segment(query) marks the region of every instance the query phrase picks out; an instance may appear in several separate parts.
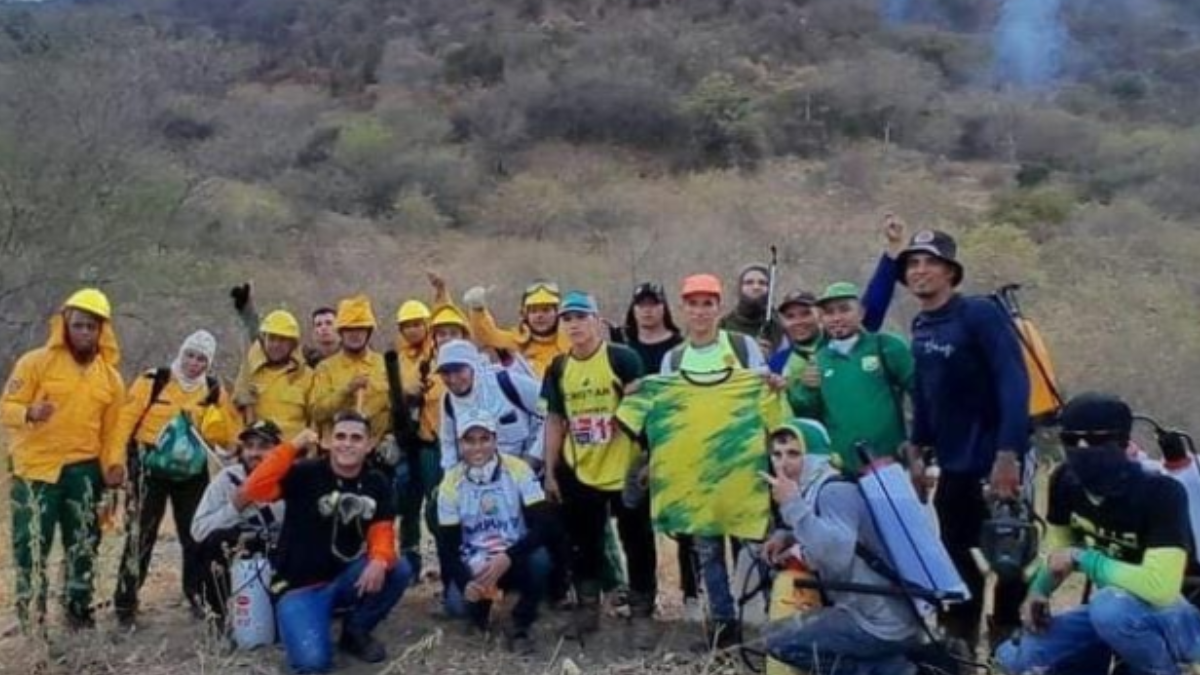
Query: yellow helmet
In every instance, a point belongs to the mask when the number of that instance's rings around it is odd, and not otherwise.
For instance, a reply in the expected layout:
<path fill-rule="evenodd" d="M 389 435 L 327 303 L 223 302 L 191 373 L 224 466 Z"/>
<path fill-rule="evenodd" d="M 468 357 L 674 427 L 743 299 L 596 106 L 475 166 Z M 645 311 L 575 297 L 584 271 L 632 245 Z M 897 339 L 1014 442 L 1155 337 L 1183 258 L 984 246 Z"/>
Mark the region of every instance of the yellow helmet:
<path fill-rule="evenodd" d="M 561 301 L 561 291 L 556 283 L 545 281 L 535 281 L 526 288 L 522 296 L 522 308 L 538 305 L 559 305 Z"/>
<path fill-rule="evenodd" d="M 359 328 L 369 328 L 373 329 L 378 326 L 368 297 L 364 295 L 358 295 L 343 300 L 339 303 L 335 319 L 335 328 L 339 330 Z"/>
<path fill-rule="evenodd" d="M 422 302 L 415 300 L 408 300 L 401 305 L 396 316 L 396 323 L 398 324 L 416 320 L 426 321 L 431 318 L 431 313 L 428 307 Z"/>
<path fill-rule="evenodd" d="M 70 308 L 84 311 L 106 320 L 111 320 L 111 305 L 105 294 L 95 288 L 85 288 L 71 295 L 64 304 L 64 308 Z"/>
<path fill-rule="evenodd" d="M 460 312 L 452 306 L 445 306 L 438 309 L 431 318 L 430 322 L 431 328 L 442 326 L 454 326 L 458 327 L 468 334 L 470 332 L 468 323 Z"/>
<path fill-rule="evenodd" d="M 269 313 L 262 321 L 259 328 L 260 333 L 274 336 L 299 340 L 301 336 L 299 322 L 292 314 L 284 310 L 276 310 Z"/>

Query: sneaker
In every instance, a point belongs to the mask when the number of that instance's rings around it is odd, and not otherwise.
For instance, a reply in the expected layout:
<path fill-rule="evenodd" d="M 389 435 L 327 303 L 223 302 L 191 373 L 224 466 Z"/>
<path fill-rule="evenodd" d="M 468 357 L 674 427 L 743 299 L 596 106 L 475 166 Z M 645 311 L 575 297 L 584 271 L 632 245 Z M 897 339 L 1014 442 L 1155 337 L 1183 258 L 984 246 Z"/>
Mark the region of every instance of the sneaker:
<path fill-rule="evenodd" d="M 684 621 L 688 623 L 699 624 L 703 624 L 705 620 L 705 607 L 699 598 L 695 597 L 689 597 L 684 599 L 682 612 Z"/>
<path fill-rule="evenodd" d="M 370 635 L 351 631 L 343 631 L 339 645 L 340 649 L 367 663 L 380 663 L 387 659 L 385 646 Z"/>

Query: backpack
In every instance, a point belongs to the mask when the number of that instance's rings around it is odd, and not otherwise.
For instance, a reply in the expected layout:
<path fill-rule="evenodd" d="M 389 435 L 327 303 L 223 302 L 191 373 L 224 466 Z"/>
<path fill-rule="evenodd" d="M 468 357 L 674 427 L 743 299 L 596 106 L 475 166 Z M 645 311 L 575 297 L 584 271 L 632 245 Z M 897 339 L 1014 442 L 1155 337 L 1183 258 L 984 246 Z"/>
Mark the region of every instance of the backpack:
<path fill-rule="evenodd" d="M 742 368 L 747 368 L 749 363 L 749 353 L 744 334 L 721 330 L 719 335 L 733 351 L 738 362 Z M 672 372 L 679 372 L 688 344 L 686 342 L 670 350 L 668 358 Z"/>
<path fill-rule="evenodd" d="M 512 380 L 511 375 L 507 370 L 500 370 L 496 372 L 497 382 L 506 400 L 517 409 L 529 416 L 536 416 L 537 413 L 529 409 L 524 403 Z M 449 420 L 456 423 L 456 414 L 450 392 L 444 394 L 444 409 Z"/>
<path fill-rule="evenodd" d="M 183 481 L 201 475 L 206 470 L 209 448 L 196 427 L 181 411 L 164 426 L 155 442 L 140 455 L 141 466 L 148 476 L 169 481 Z M 146 415 L 170 380 L 170 369 L 159 368 L 145 376 L 153 380 L 148 404 L 134 428 L 131 438 L 135 438 Z M 206 384 L 208 391 L 202 406 L 210 407 L 218 403 L 221 393 L 220 381 L 212 376 L 206 376 Z"/>
<path fill-rule="evenodd" d="M 1047 347 L 1036 325 L 1024 315 L 1019 304 L 1017 293 L 1020 289 L 1019 284 L 1008 284 L 1000 288 L 989 296 L 1010 319 L 1010 325 L 1020 344 L 1030 381 L 1029 415 L 1035 425 L 1053 424 L 1064 405 L 1064 399 L 1058 387 L 1057 379 Z"/>

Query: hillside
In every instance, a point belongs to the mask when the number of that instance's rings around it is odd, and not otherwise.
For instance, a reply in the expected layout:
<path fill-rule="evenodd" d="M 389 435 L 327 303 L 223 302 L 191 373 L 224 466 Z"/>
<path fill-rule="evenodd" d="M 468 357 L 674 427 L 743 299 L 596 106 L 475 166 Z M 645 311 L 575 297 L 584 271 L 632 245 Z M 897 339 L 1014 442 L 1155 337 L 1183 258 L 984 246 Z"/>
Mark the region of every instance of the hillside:
<path fill-rule="evenodd" d="M 623 0 L 92 0 L 0 5 L 0 360 L 0 367 L 43 338 L 45 317 L 69 290 L 82 282 L 102 284 L 116 299 L 129 373 L 165 358 L 193 326 L 212 326 L 223 339 L 220 367 L 231 371 L 241 346 L 225 293 L 231 284 L 252 278 L 262 306 L 282 303 L 302 312 L 360 288 L 373 293 L 379 314 L 388 316 L 405 296 L 427 295 L 422 270 L 440 268 L 457 288 L 495 284 L 502 315 L 525 280 L 541 274 L 595 290 L 615 317 L 634 279 L 657 278 L 671 285 L 689 270 L 728 272 L 779 244 L 785 284 L 817 287 L 837 277 L 862 278 L 879 246 L 876 223 L 892 210 L 916 227 L 939 226 L 961 237 L 973 291 L 1011 280 L 1026 283 L 1029 309 L 1042 323 L 1069 388 L 1109 387 L 1176 423 L 1200 424 L 1188 381 L 1200 364 L 1200 320 L 1193 267 L 1200 256 L 1200 126 L 1200 12 L 1187 0 Z M 907 326 L 907 300 L 892 314 L 895 328 Z"/>

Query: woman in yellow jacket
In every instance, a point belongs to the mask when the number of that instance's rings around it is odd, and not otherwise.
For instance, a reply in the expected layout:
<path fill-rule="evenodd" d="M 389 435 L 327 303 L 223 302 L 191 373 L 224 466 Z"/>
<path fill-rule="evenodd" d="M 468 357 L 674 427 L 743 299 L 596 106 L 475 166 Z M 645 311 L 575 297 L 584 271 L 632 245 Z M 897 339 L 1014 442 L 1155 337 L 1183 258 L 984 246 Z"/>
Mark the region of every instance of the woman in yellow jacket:
<path fill-rule="evenodd" d="M 242 364 L 234 387 L 234 402 L 242 416 L 243 425 L 248 426 L 258 420 L 270 420 L 281 430 L 281 437 L 292 438 L 309 426 L 310 397 L 313 384 L 313 371 L 306 363 L 300 348 L 300 326 L 296 318 L 287 311 L 277 310 L 268 314 L 259 325 L 257 335 Z"/>
<path fill-rule="evenodd" d="M 155 476 L 144 466 L 160 439 L 161 432 L 183 414 L 209 446 L 231 447 L 241 427 L 228 394 L 216 378 L 209 375 L 217 344 L 213 335 L 201 329 L 185 339 L 171 367 L 148 372 L 133 383 L 117 422 L 112 452 L 124 456 L 128 445 L 129 486 L 127 499 L 128 531 L 120 568 L 114 603 L 119 623 L 130 627 L 136 618 L 139 591 L 148 570 L 159 528 L 169 499 L 177 535 L 183 550 L 182 591 L 195 612 L 200 612 L 200 583 L 202 576 L 195 544 L 190 535 L 191 521 L 209 481 L 206 462 L 194 475 Z"/>

